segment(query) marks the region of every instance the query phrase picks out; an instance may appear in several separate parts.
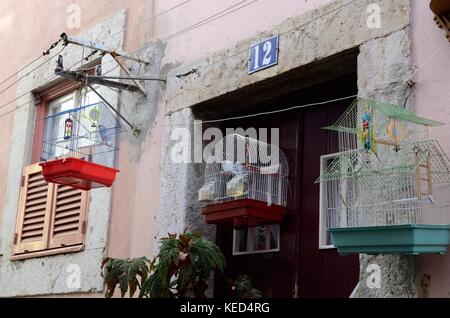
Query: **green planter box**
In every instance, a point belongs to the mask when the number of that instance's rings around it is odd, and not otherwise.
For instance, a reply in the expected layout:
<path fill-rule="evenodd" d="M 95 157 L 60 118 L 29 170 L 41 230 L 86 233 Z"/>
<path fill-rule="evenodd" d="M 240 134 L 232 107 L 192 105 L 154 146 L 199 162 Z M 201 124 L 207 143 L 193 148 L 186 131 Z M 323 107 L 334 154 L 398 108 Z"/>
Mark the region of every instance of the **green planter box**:
<path fill-rule="evenodd" d="M 410 225 L 382 226 L 342 228 L 333 228 L 329 229 L 333 239 L 334 244 L 337 248 L 339 253 L 343 255 L 355 253 L 376 254 L 411 254 L 415 255 L 423 253 L 434 253 L 443 254 L 447 251 L 447 247 L 450 243 L 450 225 L 428 225 L 412 224 Z"/>

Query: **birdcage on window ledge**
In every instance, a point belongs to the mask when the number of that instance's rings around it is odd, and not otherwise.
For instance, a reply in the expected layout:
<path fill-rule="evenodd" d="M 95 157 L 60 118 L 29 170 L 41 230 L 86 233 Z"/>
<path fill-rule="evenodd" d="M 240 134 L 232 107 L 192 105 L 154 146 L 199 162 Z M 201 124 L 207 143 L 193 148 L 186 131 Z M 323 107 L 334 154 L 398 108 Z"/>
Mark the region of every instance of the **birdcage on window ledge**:
<path fill-rule="evenodd" d="M 335 125 L 326 128 L 338 131 L 340 151 L 316 181 L 321 183 L 321 198 L 326 210 L 326 222 L 334 243 L 340 253 L 366 253 L 370 254 L 391 253 L 417 254 L 422 253 L 445 253 L 450 242 L 450 162 L 437 140 L 419 140 L 427 134 L 423 128 L 440 125 L 440 123 L 419 117 L 402 107 L 360 98 L 348 109 Z"/>
<path fill-rule="evenodd" d="M 228 225 L 238 228 L 282 222 L 287 209 L 288 181 L 288 163 L 285 155 L 277 146 L 268 144 L 254 139 L 236 134 L 231 134 L 216 143 L 212 154 L 207 161 L 204 177 L 204 183 L 198 193 L 198 197 L 206 223 L 214 223 Z"/>
<path fill-rule="evenodd" d="M 118 171 L 115 167 L 115 160 L 118 149 L 117 140 L 118 133 L 122 131 L 121 125 L 107 105 L 102 102 L 63 111 L 50 115 L 44 119 L 44 134 L 41 158 L 41 164 L 45 181 L 65 185 L 84 190 L 101 187 L 109 187 L 114 183 Z"/>

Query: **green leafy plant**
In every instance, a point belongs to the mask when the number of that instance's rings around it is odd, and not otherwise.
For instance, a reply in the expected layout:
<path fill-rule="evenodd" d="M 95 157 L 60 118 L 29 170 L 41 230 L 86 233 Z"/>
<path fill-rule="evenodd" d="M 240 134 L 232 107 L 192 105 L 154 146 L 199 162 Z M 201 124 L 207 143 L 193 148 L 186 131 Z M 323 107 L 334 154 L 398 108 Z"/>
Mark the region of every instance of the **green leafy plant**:
<path fill-rule="evenodd" d="M 237 277 L 232 286 L 232 290 L 237 298 L 262 298 L 262 294 L 261 291 L 253 287 L 252 281 L 250 276 L 248 275 L 241 275 Z"/>
<path fill-rule="evenodd" d="M 147 280 L 151 267 L 148 259 L 144 257 L 139 258 L 129 259 L 124 260 L 112 258 L 105 258 L 102 263 L 102 276 L 106 285 L 106 292 L 105 297 L 109 298 L 113 296 L 116 287 L 118 284 L 123 298 L 128 291 L 131 298 L 133 297 L 138 287 L 141 288 L 143 282 Z"/>
<path fill-rule="evenodd" d="M 139 297 L 166 298 L 185 297 L 204 298 L 208 286 L 206 282 L 213 270 L 218 270 L 223 273 L 226 263 L 225 257 L 220 250 L 214 243 L 198 234 L 189 232 L 185 232 L 179 235 L 171 234 L 166 238 L 161 239 L 159 253 L 152 262 L 145 258 L 128 259 L 126 260 L 107 258 L 102 262 L 102 273 L 106 286 L 105 297 L 112 297 L 118 284 L 123 298 L 128 291 L 131 298 L 139 287 Z"/>

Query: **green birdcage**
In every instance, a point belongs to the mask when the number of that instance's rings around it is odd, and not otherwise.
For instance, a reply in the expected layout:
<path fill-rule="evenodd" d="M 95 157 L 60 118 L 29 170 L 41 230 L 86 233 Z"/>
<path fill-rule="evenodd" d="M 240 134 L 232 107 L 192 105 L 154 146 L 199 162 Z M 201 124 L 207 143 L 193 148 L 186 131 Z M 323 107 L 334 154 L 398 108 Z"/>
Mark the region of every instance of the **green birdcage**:
<path fill-rule="evenodd" d="M 322 171 L 317 181 L 321 183 L 322 203 L 325 211 L 328 229 L 331 233 L 335 245 L 341 253 L 441 253 L 445 252 L 449 243 L 450 221 L 450 161 L 437 140 L 426 140 L 427 127 L 443 125 L 439 122 L 419 117 L 402 107 L 362 98 L 358 98 L 348 109 L 335 124 L 325 128 L 338 132 L 340 153 L 335 154 L 334 158 Z"/>

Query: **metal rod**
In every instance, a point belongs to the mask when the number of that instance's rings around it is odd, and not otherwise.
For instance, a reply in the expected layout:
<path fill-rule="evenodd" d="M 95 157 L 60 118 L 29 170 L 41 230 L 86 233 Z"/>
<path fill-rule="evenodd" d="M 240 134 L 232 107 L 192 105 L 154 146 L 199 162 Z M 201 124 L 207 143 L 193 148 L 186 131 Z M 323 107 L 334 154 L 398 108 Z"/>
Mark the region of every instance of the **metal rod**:
<path fill-rule="evenodd" d="M 68 71 L 59 69 L 55 69 L 55 74 L 75 81 L 92 83 L 101 85 L 120 89 L 124 89 L 132 92 L 139 91 L 138 87 L 131 84 L 128 84 L 115 81 L 107 80 L 100 76 L 89 76 L 81 72 Z"/>
<path fill-rule="evenodd" d="M 109 79 L 126 80 L 135 80 L 152 81 L 156 81 L 167 82 L 167 80 L 165 79 L 154 77 L 144 77 L 146 76 L 141 77 L 137 77 L 133 76 L 129 77 L 117 76 L 89 76 L 89 78 Z"/>
<path fill-rule="evenodd" d="M 99 96 L 100 99 L 116 113 L 132 130 L 134 136 L 135 135 L 139 134 L 139 129 L 128 121 L 125 117 L 108 102 L 98 91 L 94 89 L 92 85 L 88 84 L 88 86 L 95 94 Z"/>
<path fill-rule="evenodd" d="M 110 53 L 110 54 L 120 67 L 127 75 L 131 77 L 132 75 L 128 70 L 127 68 L 123 66 L 121 62 L 118 60 L 117 56 L 118 56 L 115 52 Z M 140 83 L 133 79 L 131 79 L 133 82 L 146 97 L 147 95 L 147 94 L 144 88 Z"/>
<path fill-rule="evenodd" d="M 114 54 L 123 58 L 135 61 L 141 63 L 149 64 L 149 62 L 143 60 L 138 57 L 131 57 L 128 53 L 117 50 L 114 50 L 94 41 L 87 40 L 80 38 L 72 36 L 69 36 L 63 33 L 62 36 L 61 36 L 66 44 L 72 44 L 89 48 L 95 50 L 110 54 Z"/>
<path fill-rule="evenodd" d="M 87 81 L 90 83 L 111 87 L 119 89 L 123 89 L 127 90 L 131 92 L 140 91 L 138 87 L 131 84 L 122 83 L 120 82 L 107 80 L 100 77 L 92 78 L 94 77 L 86 76 Z"/>

